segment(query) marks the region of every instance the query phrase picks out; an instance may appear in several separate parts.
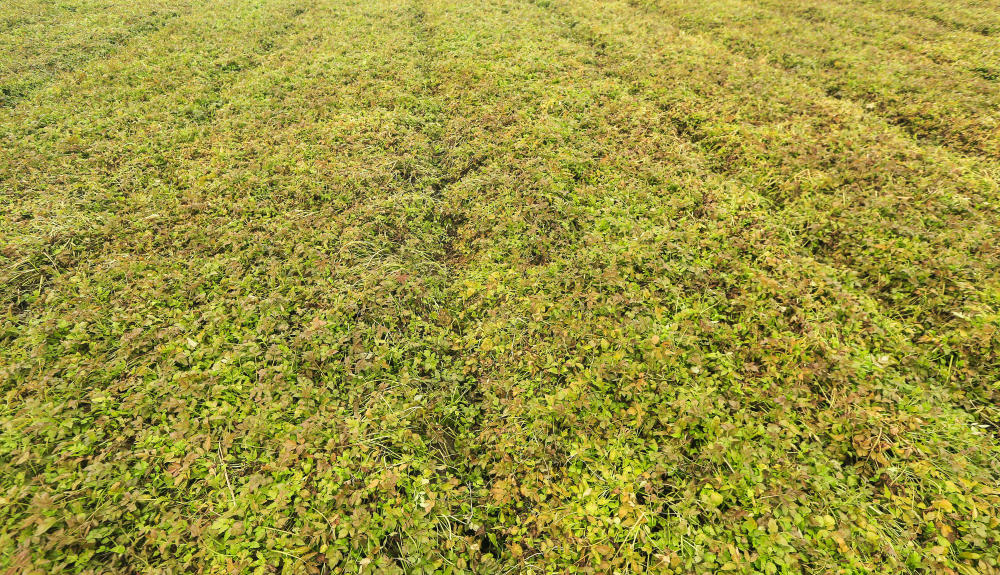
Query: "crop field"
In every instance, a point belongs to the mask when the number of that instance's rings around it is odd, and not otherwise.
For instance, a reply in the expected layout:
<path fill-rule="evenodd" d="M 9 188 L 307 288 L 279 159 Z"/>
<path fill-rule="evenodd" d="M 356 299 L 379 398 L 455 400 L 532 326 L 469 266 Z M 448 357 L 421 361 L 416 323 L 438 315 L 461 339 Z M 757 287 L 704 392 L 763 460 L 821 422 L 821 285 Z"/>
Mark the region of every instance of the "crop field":
<path fill-rule="evenodd" d="M 0 574 L 113 573 L 636 573 L 997 574 L 1000 563 L 1000 3 L 988 0 L 1 0 L 0 31 Z"/>

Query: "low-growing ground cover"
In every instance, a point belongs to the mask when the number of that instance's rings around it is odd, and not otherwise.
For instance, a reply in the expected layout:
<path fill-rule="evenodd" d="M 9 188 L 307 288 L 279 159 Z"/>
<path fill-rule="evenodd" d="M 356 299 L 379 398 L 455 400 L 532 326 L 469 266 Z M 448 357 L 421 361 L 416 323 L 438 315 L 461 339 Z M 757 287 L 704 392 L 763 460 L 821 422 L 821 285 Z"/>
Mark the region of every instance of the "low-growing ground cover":
<path fill-rule="evenodd" d="M 12 573 L 202 572 L 227 573 L 481 572 L 994 573 L 1000 556 L 1000 266 L 999 7 L 980 2 L 578 0 L 394 1 L 223 0 L 206 4 L 70 0 L 5 3 L 0 13 L 0 566 Z"/>

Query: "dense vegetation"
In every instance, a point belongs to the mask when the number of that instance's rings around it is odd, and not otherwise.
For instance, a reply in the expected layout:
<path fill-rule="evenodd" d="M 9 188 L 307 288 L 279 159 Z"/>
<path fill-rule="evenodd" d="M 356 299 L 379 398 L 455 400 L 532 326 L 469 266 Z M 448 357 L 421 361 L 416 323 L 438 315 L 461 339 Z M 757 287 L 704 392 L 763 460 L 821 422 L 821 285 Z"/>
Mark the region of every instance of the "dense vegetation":
<path fill-rule="evenodd" d="M 475 572 L 996 573 L 1000 566 L 1000 5 L 979 0 L 216 0 L 7 0 L 0 7 L 0 569 L 10 573 L 270 573 Z"/>

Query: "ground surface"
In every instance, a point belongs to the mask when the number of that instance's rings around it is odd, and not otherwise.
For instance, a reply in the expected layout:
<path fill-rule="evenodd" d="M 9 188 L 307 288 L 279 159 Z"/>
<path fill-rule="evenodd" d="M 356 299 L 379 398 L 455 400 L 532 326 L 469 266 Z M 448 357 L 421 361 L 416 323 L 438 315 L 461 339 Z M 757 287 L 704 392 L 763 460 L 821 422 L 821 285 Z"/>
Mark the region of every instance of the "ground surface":
<path fill-rule="evenodd" d="M 171 0 L 9 0 L 0 6 L 0 567 L 8 572 L 482 572 L 995 573 L 1000 552 L 1000 333 L 1000 4 L 978 0 L 610 0 Z"/>

